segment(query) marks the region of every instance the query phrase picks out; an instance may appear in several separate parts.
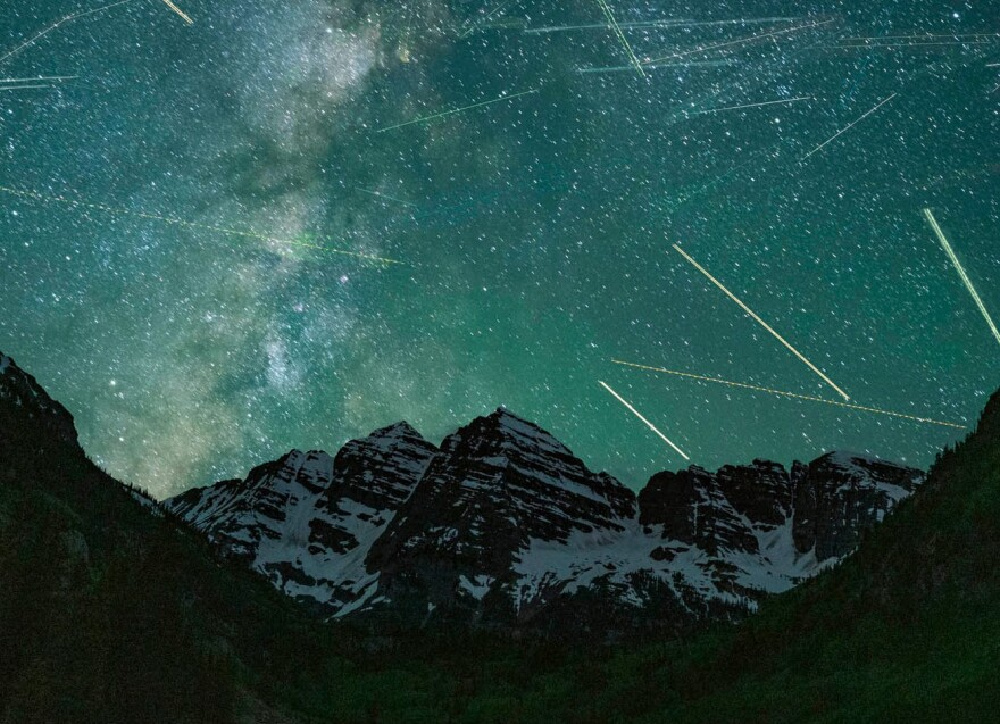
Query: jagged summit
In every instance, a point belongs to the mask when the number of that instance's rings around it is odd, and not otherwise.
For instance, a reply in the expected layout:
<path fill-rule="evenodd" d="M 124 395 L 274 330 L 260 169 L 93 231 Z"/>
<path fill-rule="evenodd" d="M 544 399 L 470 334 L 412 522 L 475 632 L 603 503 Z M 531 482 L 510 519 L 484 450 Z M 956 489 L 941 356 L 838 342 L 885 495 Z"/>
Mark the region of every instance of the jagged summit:
<path fill-rule="evenodd" d="M 441 621 L 571 628 L 598 609 L 619 620 L 676 627 L 706 615 L 742 615 L 765 592 L 782 591 L 852 552 L 860 537 L 922 480 L 920 471 L 856 453 L 831 452 L 807 464 L 795 461 L 789 470 L 777 462 L 757 458 L 749 465 L 726 465 L 714 473 L 698 466 L 654 475 L 638 497 L 608 474 L 591 472 L 569 449 L 543 428 L 501 407 L 454 431 L 436 447 L 403 421 L 347 443 L 332 459 L 326 453 L 293 451 L 280 459 L 253 469 L 245 481 L 228 481 L 174 498 L 166 504 L 290 594 L 322 603 L 334 616 L 373 615 L 411 623 L 425 622 L 431 611 Z"/>
<path fill-rule="evenodd" d="M 425 439 L 419 431 L 409 423 L 405 421 L 401 421 L 376 429 L 367 436 L 369 438 L 414 438 L 421 440 Z"/>
<path fill-rule="evenodd" d="M 33 376 L 22 370 L 11 357 L 0 351 L 0 399 L 9 400 L 29 416 L 38 420 L 64 441 L 78 446 L 77 433 L 72 415 L 64 406 L 50 397 Z"/>

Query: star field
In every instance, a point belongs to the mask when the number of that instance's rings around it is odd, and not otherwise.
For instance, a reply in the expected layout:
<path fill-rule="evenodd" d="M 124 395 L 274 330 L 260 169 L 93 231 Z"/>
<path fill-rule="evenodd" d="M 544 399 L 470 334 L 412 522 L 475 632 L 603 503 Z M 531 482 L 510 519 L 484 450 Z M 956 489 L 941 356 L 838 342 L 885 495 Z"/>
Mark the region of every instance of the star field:
<path fill-rule="evenodd" d="M 403 418 L 433 440 L 502 404 L 549 430 L 587 463 L 638 489 L 652 473 L 688 463 L 598 383 L 612 387 L 694 463 L 710 468 L 763 456 L 785 463 L 844 448 L 924 466 L 963 430 L 618 364 L 614 360 L 842 402 L 841 396 L 674 249 L 683 249 L 858 405 L 970 426 L 1000 378 L 997 342 L 925 216 L 930 208 L 988 312 L 1000 320 L 1000 163 L 1000 14 L 978 2 L 761 2 L 695 3 L 526 0 L 232 2 L 132 0 L 116 4 L 49 0 L 2 4 L 0 36 L 0 346 L 74 413 L 83 447 L 113 474 L 162 496 L 231 476 L 295 447 L 328 449 Z"/>

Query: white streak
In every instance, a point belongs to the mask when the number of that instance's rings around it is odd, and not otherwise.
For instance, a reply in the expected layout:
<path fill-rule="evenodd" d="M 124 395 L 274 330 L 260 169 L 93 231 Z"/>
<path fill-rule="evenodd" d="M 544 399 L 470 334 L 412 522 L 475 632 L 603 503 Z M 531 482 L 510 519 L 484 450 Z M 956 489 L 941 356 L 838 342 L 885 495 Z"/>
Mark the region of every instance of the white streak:
<path fill-rule="evenodd" d="M 691 459 L 671 441 L 665 436 L 651 423 L 642 415 L 628 402 L 603 381 L 598 382 L 629 410 L 636 416 L 657 435 L 686 460 Z"/>
<path fill-rule="evenodd" d="M 675 243 L 672 247 L 722 291 L 744 311 L 763 327 L 783 345 L 820 377 L 848 402 L 850 397 L 828 377 L 755 313 L 703 267 Z"/>
<path fill-rule="evenodd" d="M 938 238 L 941 244 L 984 318 L 996 340 L 1000 345 L 1000 333 L 994 323 L 948 241 L 929 208 L 923 210 L 925 216 Z"/>

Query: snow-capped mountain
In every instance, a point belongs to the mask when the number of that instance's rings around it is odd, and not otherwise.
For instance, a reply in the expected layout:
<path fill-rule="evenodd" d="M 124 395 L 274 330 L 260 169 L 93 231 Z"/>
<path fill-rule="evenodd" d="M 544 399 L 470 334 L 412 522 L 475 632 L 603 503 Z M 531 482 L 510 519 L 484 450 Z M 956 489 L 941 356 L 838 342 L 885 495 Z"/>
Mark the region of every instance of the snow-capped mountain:
<path fill-rule="evenodd" d="M 787 471 L 779 464 L 757 459 L 749 466 L 725 466 L 714 474 L 698 467 L 655 474 L 638 496 L 609 475 L 593 473 L 550 433 L 502 408 L 468 424 L 434 447 L 405 422 L 376 431 L 366 438 L 348 443 L 333 459 L 325 453 L 296 451 L 253 469 L 245 480 L 224 481 L 171 498 L 164 505 L 206 534 L 229 554 L 242 557 L 284 592 L 319 604 L 336 617 L 373 616 L 405 623 L 459 621 L 505 626 L 617 628 L 643 626 L 679 627 L 708 615 L 742 615 L 765 593 L 783 591 L 851 553 L 864 530 L 876 524 L 923 480 L 921 471 L 860 455 L 835 451 Z"/>

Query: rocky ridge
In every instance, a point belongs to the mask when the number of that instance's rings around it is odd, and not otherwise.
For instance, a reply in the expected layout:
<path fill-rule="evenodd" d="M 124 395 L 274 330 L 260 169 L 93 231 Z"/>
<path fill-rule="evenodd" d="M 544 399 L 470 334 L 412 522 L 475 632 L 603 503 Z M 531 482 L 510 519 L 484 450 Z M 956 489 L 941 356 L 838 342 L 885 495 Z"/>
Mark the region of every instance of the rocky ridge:
<path fill-rule="evenodd" d="M 239 556 L 285 592 L 318 605 L 335 617 L 378 617 L 408 624 L 467 622 L 508 627 L 559 628 L 561 622 L 607 628 L 677 627 L 708 616 L 741 616 L 766 593 L 784 591 L 851 553 L 865 530 L 876 524 L 924 479 L 920 471 L 862 455 L 836 451 L 790 468 L 762 459 L 745 466 L 728 465 L 713 473 L 698 467 L 655 474 L 638 496 L 606 473 L 593 473 L 558 440 L 537 426 L 503 409 L 476 419 L 435 446 L 404 422 L 349 443 L 333 458 L 320 451 L 294 451 L 252 470 L 245 480 L 224 481 L 166 500 L 165 506 L 204 533 L 230 555 Z"/>

